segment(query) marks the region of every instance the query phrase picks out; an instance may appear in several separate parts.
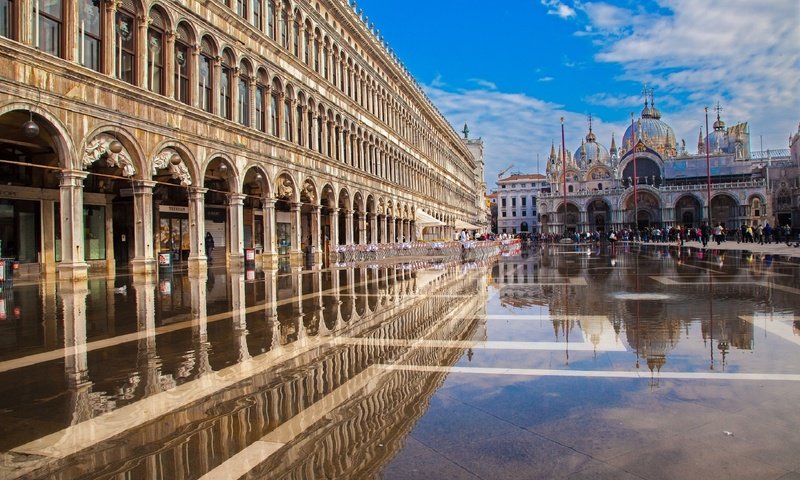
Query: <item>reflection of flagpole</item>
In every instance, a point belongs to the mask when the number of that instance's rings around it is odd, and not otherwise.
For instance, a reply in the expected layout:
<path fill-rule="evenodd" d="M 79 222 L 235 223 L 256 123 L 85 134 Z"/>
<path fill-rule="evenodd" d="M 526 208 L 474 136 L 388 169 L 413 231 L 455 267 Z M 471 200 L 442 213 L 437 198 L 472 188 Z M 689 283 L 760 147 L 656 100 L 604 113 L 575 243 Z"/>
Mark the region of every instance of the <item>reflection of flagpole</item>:
<path fill-rule="evenodd" d="M 634 211 L 633 220 L 634 231 L 638 231 L 638 209 L 637 186 L 638 181 L 637 178 L 636 151 L 636 133 L 634 121 L 634 115 L 632 111 L 631 116 L 632 147 L 633 178 Z"/>
<path fill-rule="evenodd" d="M 713 228 L 711 216 L 711 207 L 710 203 L 711 197 L 711 187 L 710 168 L 710 164 L 709 143 L 710 139 L 708 125 L 708 107 L 705 107 L 705 124 L 707 137 L 705 143 L 706 154 L 707 172 L 707 216 L 709 227 Z"/>
<path fill-rule="evenodd" d="M 566 235 L 567 233 L 567 225 L 566 221 L 567 217 L 567 191 L 566 178 L 567 180 L 566 161 L 565 136 L 564 131 L 564 117 L 561 117 L 561 125 L 562 147 L 562 163 L 563 185 L 563 234 Z"/>

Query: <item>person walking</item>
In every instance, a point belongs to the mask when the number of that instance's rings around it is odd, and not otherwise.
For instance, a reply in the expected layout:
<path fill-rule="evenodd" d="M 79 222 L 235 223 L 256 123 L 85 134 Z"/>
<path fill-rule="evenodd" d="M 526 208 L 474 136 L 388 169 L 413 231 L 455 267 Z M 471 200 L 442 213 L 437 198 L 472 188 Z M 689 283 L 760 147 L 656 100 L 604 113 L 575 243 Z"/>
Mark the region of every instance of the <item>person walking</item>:
<path fill-rule="evenodd" d="M 711 231 L 709 225 L 705 222 L 704 222 L 700 229 L 701 231 L 701 238 L 702 244 L 704 248 L 707 246 L 708 241 Z"/>

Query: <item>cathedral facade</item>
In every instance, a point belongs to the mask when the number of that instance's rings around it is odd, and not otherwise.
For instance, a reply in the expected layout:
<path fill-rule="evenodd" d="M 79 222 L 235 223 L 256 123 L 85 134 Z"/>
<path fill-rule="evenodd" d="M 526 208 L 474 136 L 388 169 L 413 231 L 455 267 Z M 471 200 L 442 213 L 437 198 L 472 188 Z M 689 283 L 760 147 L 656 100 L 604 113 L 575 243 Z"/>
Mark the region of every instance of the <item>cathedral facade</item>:
<path fill-rule="evenodd" d="M 567 151 L 565 160 L 561 151 L 552 146 L 546 172 L 552 189 L 539 195 L 537 204 L 542 232 L 552 234 L 589 232 L 651 227 L 667 228 L 674 226 L 699 227 L 704 223 L 719 224 L 730 230 L 744 225 L 791 224 L 791 216 L 776 215 L 771 186 L 768 181 L 790 162 L 788 150 L 773 152 L 767 155 L 750 151 L 750 139 L 747 122 L 727 127 L 718 114 L 708 134 L 699 133 L 696 153 L 690 153 L 683 140 L 679 144 L 671 127 L 661 119 L 651 95 L 646 101 L 640 117 L 628 127 L 618 148 L 613 135 L 609 149 L 599 143 L 589 123 L 589 132 L 574 153 Z"/>

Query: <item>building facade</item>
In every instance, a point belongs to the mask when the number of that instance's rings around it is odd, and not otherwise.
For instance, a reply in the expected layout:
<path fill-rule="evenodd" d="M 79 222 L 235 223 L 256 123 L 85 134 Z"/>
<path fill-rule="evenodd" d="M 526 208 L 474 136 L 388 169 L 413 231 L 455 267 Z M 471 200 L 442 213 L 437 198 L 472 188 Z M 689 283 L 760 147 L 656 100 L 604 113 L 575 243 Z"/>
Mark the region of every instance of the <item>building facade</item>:
<path fill-rule="evenodd" d="M 589 131 L 573 154 L 567 151 L 566 158 L 552 146 L 547 168 L 547 176 L 553 191 L 539 196 L 538 207 L 543 232 L 556 234 L 618 230 L 623 228 L 666 227 L 676 226 L 699 227 L 702 223 L 721 224 L 730 230 L 744 225 L 791 225 L 791 181 L 785 176 L 796 178 L 796 173 L 792 173 L 789 151 L 751 152 L 747 122 L 727 127 L 720 117 L 719 108 L 713 126 L 707 135 L 699 133 L 696 153 L 689 153 L 684 140 L 678 143 L 671 127 L 662 120 L 651 94 L 638 119 L 627 128 L 618 149 L 613 135 L 608 149 L 598 142 L 589 122 Z M 775 189 L 782 189 L 781 203 L 776 202 Z M 783 182 L 766 181 L 780 177 L 786 178 Z"/>
<path fill-rule="evenodd" d="M 422 92 L 400 61 L 355 6 L 343 0 L 301 1 L 278 0 L 234 1 L 129 0 L 102 2 L 87 0 L 0 0 L 0 148 L 4 151 L 0 165 L 0 236 L 3 256 L 16 258 L 25 269 L 72 278 L 84 278 L 88 268 L 130 267 L 134 272 L 154 272 L 158 258 L 186 263 L 190 269 L 205 269 L 209 256 L 237 263 L 250 248 L 268 265 L 284 254 L 297 261 L 304 251 L 319 256 L 339 245 L 394 242 L 413 238 L 417 211 L 440 220 L 441 237 L 452 235 L 457 220 L 473 221 L 482 202 L 478 169 L 469 148 Z M 207 249 L 208 233 L 216 248 Z"/>
<path fill-rule="evenodd" d="M 537 211 L 537 200 L 542 189 L 549 190 L 549 184 L 545 176 L 538 174 L 527 174 L 516 173 L 497 180 L 496 202 L 497 206 L 497 228 L 496 233 L 513 235 L 520 234 L 526 235 L 540 233 Z"/>

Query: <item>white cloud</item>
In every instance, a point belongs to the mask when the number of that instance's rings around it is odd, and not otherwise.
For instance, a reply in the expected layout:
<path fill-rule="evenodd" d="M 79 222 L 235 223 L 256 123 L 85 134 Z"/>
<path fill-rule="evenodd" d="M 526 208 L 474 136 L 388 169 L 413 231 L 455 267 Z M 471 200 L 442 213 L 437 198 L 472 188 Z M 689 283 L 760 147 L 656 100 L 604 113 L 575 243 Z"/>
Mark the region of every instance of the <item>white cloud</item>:
<path fill-rule="evenodd" d="M 614 95 L 606 93 L 600 93 L 591 95 L 583 99 L 588 104 L 612 108 L 623 108 L 634 107 L 643 105 L 643 101 L 641 95 Z"/>
<path fill-rule="evenodd" d="M 437 74 L 431 82 L 431 85 L 438 88 L 446 87 L 446 83 L 442 80 L 442 76 L 441 74 Z"/>
<path fill-rule="evenodd" d="M 698 2 L 691 0 L 660 0 L 661 13 L 630 11 L 605 3 L 578 4 L 589 23 L 579 33 L 594 32 L 600 43 L 596 60 L 621 65 L 623 79 L 645 82 L 656 87 L 657 101 L 665 95 L 687 100 L 677 106 L 669 102 L 664 110 L 664 120 L 672 124 L 678 138 L 686 136 L 689 146 L 696 141 L 698 125 L 704 121 L 703 107 L 719 101 L 724 105 L 723 118 L 729 125 L 742 121 L 749 121 L 753 138 L 763 133 L 766 147 L 787 148 L 787 137 L 797 123 L 800 104 L 797 94 L 800 90 L 800 30 L 797 23 L 800 8 L 798 2 L 779 0 L 735 0 Z M 613 97 L 598 94 L 588 98 L 589 102 L 610 102 Z"/>
<path fill-rule="evenodd" d="M 541 77 L 537 80 L 540 82 L 549 82 L 554 80 L 554 77 L 550 76 L 543 76 L 545 77 Z"/>
<path fill-rule="evenodd" d="M 570 18 L 576 16 L 576 11 L 571 7 L 557 0 L 541 0 L 542 5 L 546 6 L 548 15 L 556 15 L 564 19 Z"/>
<path fill-rule="evenodd" d="M 520 93 L 510 93 L 484 89 L 450 91 L 430 85 L 423 87 L 429 98 L 449 121 L 460 130 L 465 122 L 469 125 L 471 137 L 482 137 L 485 143 L 486 167 L 486 182 L 489 189 L 494 189 L 498 172 L 512 164 L 513 170 L 528 173 L 537 173 L 537 155 L 539 156 L 538 172 L 544 173 L 552 141 L 558 146 L 561 142 L 560 117 L 565 117 L 565 133 L 567 150 L 575 151 L 588 130 L 586 114 L 566 111 L 561 105 L 545 101 Z M 618 126 L 606 124 L 596 117 L 593 122 L 593 130 L 602 144 L 609 146 L 612 131 Z"/>
<path fill-rule="evenodd" d="M 497 90 L 497 85 L 493 82 L 487 80 L 476 78 L 472 78 L 468 80 L 470 81 L 478 85 L 478 86 L 493 90 Z"/>

